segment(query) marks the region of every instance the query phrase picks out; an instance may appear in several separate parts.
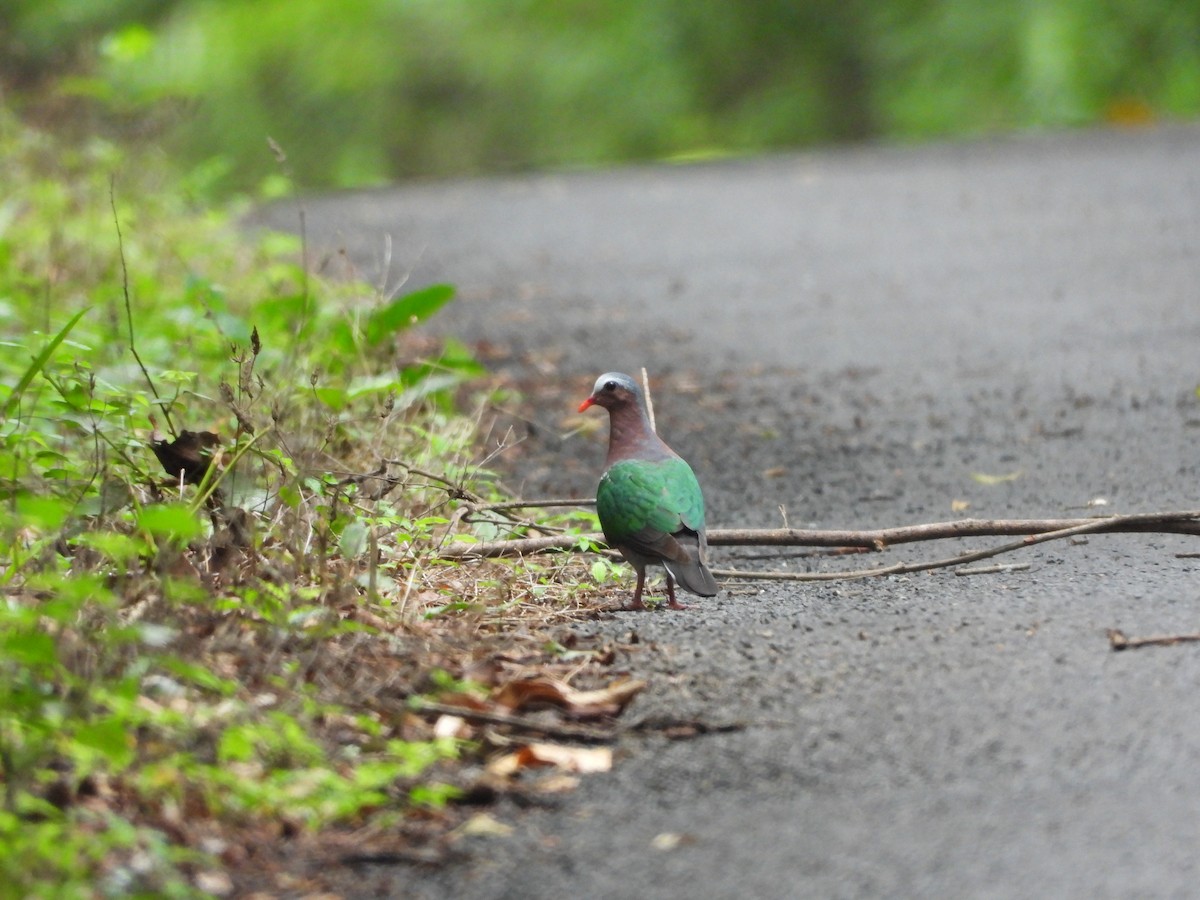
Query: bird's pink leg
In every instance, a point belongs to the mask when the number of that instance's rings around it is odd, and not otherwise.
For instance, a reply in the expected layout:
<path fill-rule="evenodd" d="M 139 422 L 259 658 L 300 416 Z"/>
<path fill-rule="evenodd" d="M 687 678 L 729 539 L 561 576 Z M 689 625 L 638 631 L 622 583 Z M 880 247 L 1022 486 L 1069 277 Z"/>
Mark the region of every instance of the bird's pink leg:
<path fill-rule="evenodd" d="M 642 569 L 637 572 L 637 582 L 634 595 L 631 601 L 624 609 L 632 611 L 641 610 L 645 610 L 646 606 L 642 600 L 642 595 L 645 578 L 645 570 Z"/>
<path fill-rule="evenodd" d="M 676 598 L 674 588 L 674 579 L 668 574 L 666 579 L 667 583 L 668 597 L 669 599 L 668 608 L 678 610 L 684 610 L 690 608 L 685 604 L 680 603 Z"/>

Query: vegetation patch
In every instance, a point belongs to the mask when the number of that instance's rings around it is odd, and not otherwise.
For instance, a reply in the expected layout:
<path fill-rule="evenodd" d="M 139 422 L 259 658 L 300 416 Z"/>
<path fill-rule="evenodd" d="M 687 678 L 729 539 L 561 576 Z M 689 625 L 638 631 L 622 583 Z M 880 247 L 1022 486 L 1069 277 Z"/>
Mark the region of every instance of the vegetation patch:
<path fill-rule="evenodd" d="M 5 117 L 0 134 L 10 187 L 0 206 L 0 513 L 0 880 L 17 896 L 224 895 L 251 889 L 318 890 L 331 859 L 443 859 L 459 835 L 500 825 L 471 811 L 498 796 L 562 791 L 581 773 L 607 767 L 600 741 L 640 685 L 618 676 L 619 648 L 577 646 L 562 626 L 595 610 L 594 567 L 563 556 L 539 561 L 443 560 L 437 551 L 447 539 L 595 530 L 594 516 L 578 510 L 530 521 L 487 503 L 502 496 L 496 475 L 480 464 L 489 408 L 510 397 L 460 343 L 431 341 L 416 326 L 453 297 L 450 286 L 393 296 L 348 280 L 326 281 L 308 274 L 297 238 L 270 233 L 249 241 L 230 226 L 237 209 L 198 206 L 162 160 L 98 140 L 66 145 Z"/>

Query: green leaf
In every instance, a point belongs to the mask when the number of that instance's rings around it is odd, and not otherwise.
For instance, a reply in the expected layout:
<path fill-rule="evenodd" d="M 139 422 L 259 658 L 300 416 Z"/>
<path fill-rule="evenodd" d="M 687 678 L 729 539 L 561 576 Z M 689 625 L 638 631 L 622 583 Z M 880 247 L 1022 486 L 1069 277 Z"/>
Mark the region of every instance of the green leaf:
<path fill-rule="evenodd" d="M 54 666 L 58 663 L 57 650 L 54 640 L 47 634 L 40 632 L 0 634 L 0 659 L 37 669 Z"/>
<path fill-rule="evenodd" d="M 34 358 L 0 410 L 0 419 L 7 418 L 35 377 L 41 372 L 56 350 L 83 316 L 89 311 L 90 307 L 79 311 L 42 349 Z"/>
<path fill-rule="evenodd" d="M 347 558 L 355 558 L 362 554 L 368 545 L 369 527 L 360 520 L 354 520 L 346 525 L 339 538 L 339 547 L 343 556 Z"/>
<path fill-rule="evenodd" d="M 155 536 L 168 538 L 183 543 L 198 537 L 202 533 L 203 525 L 189 507 L 183 504 L 170 503 L 152 505 L 142 509 L 138 519 L 139 526 Z"/>
<path fill-rule="evenodd" d="M 19 497 L 16 504 L 20 520 L 26 525 L 34 527 L 44 532 L 53 532 L 61 528 L 71 509 L 71 503 L 56 497 L 25 494 Z"/>
<path fill-rule="evenodd" d="M 218 743 L 217 752 L 218 760 L 222 762 L 241 761 L 247 761 L 255 758 L 255 750 L 259 728 L 243 725 L 237 725 L 226 729 L 222 734 Z"/>
<path fill-rule="evenodd" d="M 93 548 L 116 563 L 128 563 L 137 558 L 147 548 L 146 541 L 120 532 L 105 532 L 101 531 L 82 534 L 77 539 L 80 544 Z"/>
<path fill-rule="evenodd" d="M 129 765 L 134 759 L 133 739 L 124 721 L 115 717 L 79 725 L 74 731 L 73 737 L 75 742 L 96 752 L 109 762 L 112 767 L 119 770 Z"/>
<path fill-rule="evenodd" d="M 449 301 L 455 295 L 453 286 L 442 284 L 430 286 L 406 295 L 373 312 L 367 322 L 366 329 L 366 337 L 369 344 L 376 345 L 397 331 L 402 331 L 430 317 Z"/>
<path fill-rule="evenodd" d="M 177 657 L 168 656 L 162 659 L 162 667 L 174 675 L 201 688 L 213 691 L 224 696 L 231 696 L 238 690 L 238 683 L 230 679 L 222 678 L 203 666 L 191 663 Z"/>
<path fill-rule="evenodd" d="M 339 411 L 345 407 L 348 399 L 346 391 L 337 388 L 325 387 L 317 387 L 313 389 L 314 396 L 323 404 L 332 410 Z"/>

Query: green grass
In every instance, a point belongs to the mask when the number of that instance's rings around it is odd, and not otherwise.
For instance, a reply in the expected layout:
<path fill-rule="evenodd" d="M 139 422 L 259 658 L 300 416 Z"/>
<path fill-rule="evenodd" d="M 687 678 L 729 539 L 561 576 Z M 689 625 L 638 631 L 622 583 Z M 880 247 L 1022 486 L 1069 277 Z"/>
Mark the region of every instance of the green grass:
<path fill-rule="evenodd" d="M 410 836 L 414 823 L 434 833 L 450 828 L 460 760 L 482 753 L 478 741 L 436 734 L 431 721 L 411 713 L 412 698 L 489 691 L 461 679 L 474 654 L 529 609 L 544 620 L 581 589 L 557 567 L 442 563 L 435 552 L 454 524 L 455 497 L 495 495 L 494 478 L 476 465 L 479 418 L 489 399 L 487 378 L 466 347 L 419 338 L 411 327 L 452 299 L 449 286 L 391 298 L 358 284 L 326 283 L 303 271 L 297 239 L 273 233 L 249 239 L 231 226 L 237 207 L 214 210 L 195 201 L 164 160 L 99 141 L 65 144 L 4 116 L 0 133 L 7 185 L 0 216 L 0 626 L 0 896 L 183 896 L 231 890 L 277 870 L 276 845 L 341 829 Z M 247 859 L 242 845 L 266 847 Z"/>

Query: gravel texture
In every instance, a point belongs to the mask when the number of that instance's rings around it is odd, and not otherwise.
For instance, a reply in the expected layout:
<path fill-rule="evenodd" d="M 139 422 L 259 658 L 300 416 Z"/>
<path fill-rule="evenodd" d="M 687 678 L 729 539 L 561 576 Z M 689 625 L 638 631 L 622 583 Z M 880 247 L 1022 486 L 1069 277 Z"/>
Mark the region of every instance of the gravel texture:
<path fill-rule="evenodd" d="M 390 234 L 392 281 L 408 272 L 408 287 L 450 280 L 462 294 L 434 326 L 489 348 L 516 383 L 530 387 L 521 444 L 502 465 L 523 495 L 590 492 L 603 460 L 603 431 L 577 432 L 573 410 L 602 370 L 652 371 L 660 433 L 694 466 L 708 496 L 709 526 L 795 526 L 864 528 L 957 518 L 1077 516 L 1099 497 L 1113 513 L 1200 508 L 1200 128 L 1178 125 L 1126 133 L 1097 131 L 923 147 L 840 150 L 744 161 L 412 185 L 305 201 L 311 251 L 338 266 L 342 249 L 373 280 Z M 624 739 L 612 774 L 591 777 L 552 808 L 497 811 L 516 827 L 510 838 L 469 838 L 466 860 L 439 871 L 386 867 L 361 873 L 361 894 L 426 898 L 1195 897 L 1200 867 L 1200 652 L 1193 644 L 1113 653 L 1105 629 L 1136 635 L 1200 631 L 1200 561 L 1174 554 L 1200 551 L 1196 538 L 1115 534 L 1044 545 L 1002 561 L 1031 563 L 1030 570 L 963 578 L 944 571 L 858 582 L 793 585 L 741 583 L 686 612 L 621 613 L 578 627 L 583 634 L 640 642 L 622 663 L 652 684 L 625 714 L 632 720 L 676 717 L 745 728 L 676 741 L 641 735 Z M 781 557 L 716 548 L 716 565 L 830 568 L 878 563 L 882 557 Z M 989 541 L 903 547 L 881 559 L 932 558 Z M 294 207 L 266 210 L 262 220 L 294 228 Z M 1016 475 L 987 485 L 975 475 Z"/>

